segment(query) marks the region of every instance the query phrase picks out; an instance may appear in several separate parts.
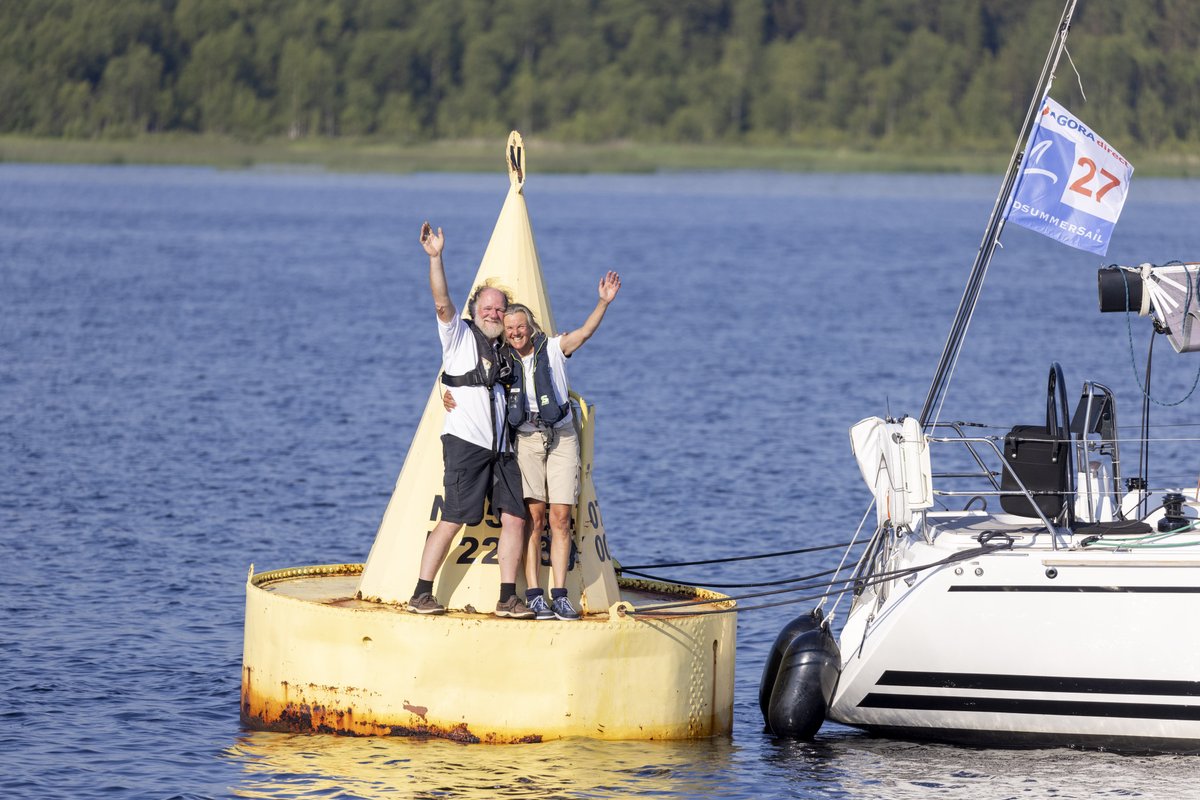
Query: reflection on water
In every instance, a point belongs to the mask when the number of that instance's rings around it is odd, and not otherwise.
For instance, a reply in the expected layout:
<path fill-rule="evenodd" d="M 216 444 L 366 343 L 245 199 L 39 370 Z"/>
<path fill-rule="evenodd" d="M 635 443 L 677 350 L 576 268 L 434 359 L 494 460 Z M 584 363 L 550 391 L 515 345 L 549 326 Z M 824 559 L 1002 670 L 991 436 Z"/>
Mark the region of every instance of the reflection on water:
<path fill-rule="evenodd" d="M 879 739 L 845 729 L 831 736 L 822 736 L 814 743 L 765 740 L 760 754 L 762 761 L 780 773 L 771 781 L 773 785 L 794 785 L 799 796 L 887 798 L 893 800 L 941 798 L 969 800 L 1006 800 L 1010 798 L 1178 798 L 1195 796 L 1194 779 L 1197 759 L 1186 755 L 1128 756 L 1066 749 L 1034 750 L 977 749 Z"/>
<path fill-rule="evenodd" d="M 571 739 L 533 745 L 462 745 L 440 740 L 333 737 L 252 732 L 244 734 L 226 753 L 243 767 L 244 778 L 232 791 L 242 798 L 310 797 L 369 798 L 589 798 L 608 797 L 703 798 L 850 798 L 1000 800 L 1011 798 L 1177 798 L 1192 796 L 1197 758 L 1183 755 L 1129 756 L 1069 750 L 1010 750 L 978 749 L 891 741 L 832 726 L 811 743 L 781 741 L 754 735 L 694 742 L 605 742 Z"/>
<path fill-rule="evenodd" d="M 237 797 L 255 798 L 335 796 L 361 798 L 403 797 L 426 798 L 558 798 L 646 796 L 679 798 L 722 796 L 719 786 L 729 768 L 734 746 L 728 738 L 689 742 L 603 742 L 576 738 L 532 745 L 463 745 L 436 739 L 359 738 L 247 732 L 227 753 L 244 766 L 245 780 L 234 789 Z"/>

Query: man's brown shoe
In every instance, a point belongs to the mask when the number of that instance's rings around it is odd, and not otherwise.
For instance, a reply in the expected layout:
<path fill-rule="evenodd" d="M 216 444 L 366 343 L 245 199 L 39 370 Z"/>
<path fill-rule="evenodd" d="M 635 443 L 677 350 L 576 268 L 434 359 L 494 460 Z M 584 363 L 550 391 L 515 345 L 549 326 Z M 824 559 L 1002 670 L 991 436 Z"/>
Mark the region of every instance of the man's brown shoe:
<path fill-rule="evenodd" d="M 514 594 L 506 601 L 498 603 L 495 612 L 495 616 L 521 619 L 533 619 L 536 615 L 518 596 Z"/>
<path fill-rule="evenodd" d="M 408 612 L 430 615 L 440 615 L 445 614 L 446 609 L 437 600 L 432 594 L 426 592 L 412 597 L 407 605 Z"/>

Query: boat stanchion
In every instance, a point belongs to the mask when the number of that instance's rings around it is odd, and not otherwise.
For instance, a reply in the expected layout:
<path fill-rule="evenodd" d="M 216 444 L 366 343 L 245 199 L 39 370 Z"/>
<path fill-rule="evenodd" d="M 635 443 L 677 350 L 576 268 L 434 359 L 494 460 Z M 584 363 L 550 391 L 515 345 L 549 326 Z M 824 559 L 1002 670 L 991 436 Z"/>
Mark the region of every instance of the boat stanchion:
<path fill-rule="evenodd" d="M 840 650 L 826 624 L 821 609 L 815 609 L 808 614 L 799 616 L 783 627 L 773 645 L 765 665 L 759 693 L 760 706 L 768 731 L 776 736 L 811 740 L 822 725 L 836 686 L 840 667 Z"/>

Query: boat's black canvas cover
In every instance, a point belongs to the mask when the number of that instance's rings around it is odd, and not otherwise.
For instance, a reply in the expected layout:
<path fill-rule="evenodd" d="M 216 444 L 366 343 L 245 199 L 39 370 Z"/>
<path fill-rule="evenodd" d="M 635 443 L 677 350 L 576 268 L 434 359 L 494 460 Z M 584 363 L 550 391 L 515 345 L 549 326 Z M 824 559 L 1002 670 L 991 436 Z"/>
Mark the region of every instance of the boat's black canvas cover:
<path fill-rule="evenodd" d="M 1002 475 L 1001 488 L 1003 492 L 1020 492 L 1021 488 L 1014 476 L 1014 471 L 1026 489 L 1033 493 L 1036 506 L 1048 519 L 1052 519 L 1062 511 L 1068 486 L 1067 468 L 1068 464 L 1067 442 L 1054 437 L 1045 426 L 1017 425 L 1004 438 L 1004 456 L 1007 466 Z M 1007 513 L 1028 517 L 1038 517 L 1028 498 L 1022 495 L 1001 494 L 1001 507 Z"/>

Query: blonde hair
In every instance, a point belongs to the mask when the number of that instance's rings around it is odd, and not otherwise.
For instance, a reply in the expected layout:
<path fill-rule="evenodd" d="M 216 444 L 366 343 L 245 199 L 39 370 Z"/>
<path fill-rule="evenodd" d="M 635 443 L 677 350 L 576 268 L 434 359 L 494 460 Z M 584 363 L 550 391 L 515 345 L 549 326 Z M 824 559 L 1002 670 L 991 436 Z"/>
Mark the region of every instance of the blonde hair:
<path fill-rule="evenodd" d="M 528 307 L 523 304 L 517 303 L 509 303 L 504 313 L 504 317 L 522 312 L 526 317 L 528 326 L 536 333 L 542 333 L 541 329 L 538 325 L 532 311 Z"/>

